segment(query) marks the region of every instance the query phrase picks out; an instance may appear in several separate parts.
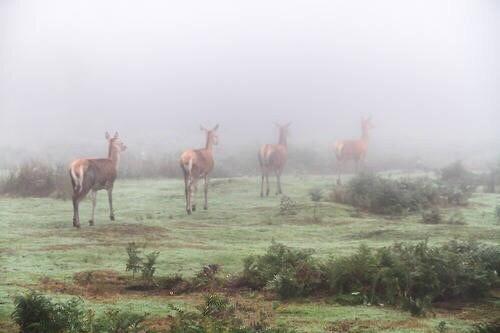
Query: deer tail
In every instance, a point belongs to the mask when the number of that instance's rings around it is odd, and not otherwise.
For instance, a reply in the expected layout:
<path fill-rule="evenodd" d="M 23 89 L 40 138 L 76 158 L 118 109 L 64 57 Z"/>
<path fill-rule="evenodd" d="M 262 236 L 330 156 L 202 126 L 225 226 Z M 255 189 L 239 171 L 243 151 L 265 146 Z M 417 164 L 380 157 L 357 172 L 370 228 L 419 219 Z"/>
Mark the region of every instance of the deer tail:
<path fill-rule="evenodd" d="M 334 145 L 335 155 L 336 153 L 337 158 L 340 158 L 342 155 L 342 151 L 344 147 L 344 143 L 341 141 L 336 141 Z"/>
<path fill-rule="evenodd" d="M 186 161 L 181 161 L 181 166 L 185 175 L 188 176 L 190 176 L 192 172 L 193 164 L 193 158 L 191 157 Z"/>
<path fill-rule="evenodd" d="M 70 168 L 70 174 L 71 180 L 73 187 L 74 192 L 78 193 L 82 191 L 83 189 L 83 184 L 84 172 L 83 167 L 84 166 L 80 165 L 78 171 L 76 165 L 72 165 Z"/>

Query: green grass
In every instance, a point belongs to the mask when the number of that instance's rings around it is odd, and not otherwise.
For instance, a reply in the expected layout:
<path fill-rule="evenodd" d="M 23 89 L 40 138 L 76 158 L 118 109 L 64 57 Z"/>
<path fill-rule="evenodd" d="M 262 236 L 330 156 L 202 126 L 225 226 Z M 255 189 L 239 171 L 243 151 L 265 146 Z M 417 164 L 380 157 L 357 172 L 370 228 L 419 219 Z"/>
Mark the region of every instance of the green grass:
<path fill-rule="evenodd" d="M 279 198 L 273 195 L 262 200 L 259 196 L 260 189 L 257 177 L 213 180 L 209 195 L 209 211 L 199 210 L 189 217 L 185 213 L 184 206 L 183 183 L 179 180 L 118 180 L 115 186 L 114 197 L 116 222 L 109 221 L 106 192 L 99 192 L 95 227 L 90 227 L 85 222 L 90 216 L 90 201 L 81 204 L 81 230 L 72 228 L 72 202 L 49 199 L 23 199 L 0 197 L 0 331 L 13 331 L 9 316 L 12 309 L 12 296 L 29 288 L 36 288 L 43 276 L 71 283 L 74 273 L 88 270 L 111 269 L 124 273 L 126 257 L 125 246 L 130 241 L 147 244 L 146 252 L 159 250 L 157 276 L 178 272 L 188 276 L 194 274 L 204 264 L 219 263 L 227 273 L 240 271 L 244 256 L 264 253 L 273 239 L 290 246 L 316 249 L 316 255 L 323 258 L 351 253 L 362 243 L 372 247 L 380 247 L 399 241 L 416 241 L 428 238 L 431 244 L 443 243 L 451 239 L 476 239 L 485 243 L 500 244 L 500 226 L 494 215 L 494 208 L 500 200 L 500 196 L 493 194 L 475 194 L 469 206 L 459 209 L 465 217 L 466 225 L 426 225 L 419 223 L 421 216 L 415 215 L 402 218 L 388 218 L 364 213 L 356 214 L 352 207 L 321 201 L 318 212 L 322 221 L 314 224 L 312 219 L 314 203 L 309 198 L 309 189 L 321 187 L 326 194 L 335 182 L 334 177 L 303 176 L 283 178 L 283 190 L 298 203 L 299 214 L 291 216 L 279 216 Z M 375 306 L 347 307 L 316 300 L 280 304 L 277 309 L 276 322 L 290 324 L 303 332 L 322 332 L 327 327 L 345 320 L 355 327 L 373 326 L 375 331 L 394 332 L 425 332 L 435 328 L 441 319 L 452 329 L 465 332 L 476 319 L 465 318 L 454 313 L 437 313 L 436 318 L 414 319 L 404 312 L 391 308 Z M 168 303 L 192 305 L 200 300 L 199 294 L 182 297 L 153 296 L 146 298 L 139 296 L 86 299 L 98 311 L 111 306 L 162 316 L 169 312 Z M 494 313 L 500 314 L 499 306 L 497 301 Z M 448 209 L 443 214 L 452 214 L 455 209 Z M 198 201 L 201 209 L 202 198 L 200 190 Z M 62 294 L 52 296 L 69 297 Z"/>

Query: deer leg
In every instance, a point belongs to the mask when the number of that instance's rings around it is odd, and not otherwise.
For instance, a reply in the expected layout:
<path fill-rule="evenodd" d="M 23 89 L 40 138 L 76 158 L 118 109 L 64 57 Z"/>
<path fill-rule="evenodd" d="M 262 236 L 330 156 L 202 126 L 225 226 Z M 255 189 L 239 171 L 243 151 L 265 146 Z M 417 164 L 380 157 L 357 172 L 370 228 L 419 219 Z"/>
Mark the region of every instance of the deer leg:
<path fill-rule="evenodd" d="M 92 226 L 94 225 L 95 209 L 96 205 L 96 201 L 97 191 L 93 190 L 92 190 L 90 194 L 91 195 L 92 209 L 92 213 L 91 218 L 89 221 L 89 225 Z"/>
<path fill-rule="evenodd" d="M 338 161 L 337 168 L 338 177 L 337 178 L 337 185 L 341 185 L 341 180 L 342 162 L 340 161 Z"/>
<path fill-rule="evenodd" d="M 187 211 L 189 215 L 190 212 L 189 211 L 189 178 L 187 174 L 188 173 L 184 173 L 185 191 L 186 210 Z"/>
<path fill-rule="evenodd" d="M 197 180 L 193 181 L 193 186 L 191 202 L 192 210 L 193 212 L 196 211 L 196 199 L 198 187 Z"/>
<path fill-rule="evenodd" d="M 279 170 L 276 174 L 277 182 L 277 190 L 276 195 L 282 194 L 281 183 L 281 176 Z"/>
<path fill-rule="evenodd" d="M 269 196 L 270 189 L 269 186 L 269 176 L 267 172 L 265 176 L 266 178 L 266 196 Z"/>
<path fill-rule="evenodd" d="M 260 196 L 263 197 L 264 197 L 264 173 L 262 173 L 261 178 L 261 189 Z"/>
<path fill-rule="evenodd" d="M 191 215 L 192 210 L 191 207 L 191 195 L 192 197 L 191 188 L 192 188 L 191 184 L 192 180 L 190 176 L 188 176 L 186 184 L 186 213 L 187 211 L 188 215 Z"/>
<path fill-rule="evenodd" d="M 73 226 L 77 228 L 80 228 L 79 215 L 79 203 L 81 199 L 79 193 L 74 193 L 72 198 L 73 204 L 74 213 L 73 220 Z"/>
<path fill-rule="evenodd" d="M 110 212 L 110 220 L 113 221 L 115 220 L 112 198 L 112 194 L 113 188 L 109 188 L 108 190 L 107 188 L 108 197 Z"/>
<path fill-rule="evenodd" d="M 208 174 L 204 179 L 204 210 L 207 210 L 208 208 L 208 189 L 209 183 Z"/>

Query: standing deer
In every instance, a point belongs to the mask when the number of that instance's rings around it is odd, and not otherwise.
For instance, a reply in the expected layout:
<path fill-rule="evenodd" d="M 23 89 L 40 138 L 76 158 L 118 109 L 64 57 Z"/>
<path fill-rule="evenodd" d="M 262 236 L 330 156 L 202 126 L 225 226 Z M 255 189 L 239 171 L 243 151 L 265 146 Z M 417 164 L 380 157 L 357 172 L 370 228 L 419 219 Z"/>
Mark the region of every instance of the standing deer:
<path fill-rule="evenodd" d="M 292 123 L 289 123 L 285 125 L 274 124 L 279 128 L 279 139 L 278 144 L 264 144 L 260 149 L 258 156 L 262 176 L 261 177 L 261 197 L 264 197 L 264 178 L 266 181 L 266 196 L 268 196 L 270 191 L 269 186 L 269 173 L 275 173 L 277 180 L 277 190 L 276 194 L 282 194 L 281 181 L 281 176 L 287 160 L 287 139 L 289 127 Z"/>
<path fill-rule="evenodd" d="M 219 125 L 217 124 L 211 131 L 201 126 L 201 130 L 206 133 L 206 144 L 204 149 L 190 149 L 183 152 L 180 159 L 180 166 L 183 172 L 185 185 L 185 190 L 186 208 L 187 214 L 191 214 L 196 208 L 195 198 L 197 190 L 197 183 L 200 177 L 204 179 L 204 210 L 208 209 L 208 201 L 207 197 L 209 181 L 208 177 L 214 166 L 213 151 L 213 146 L 218 144 L 218 137 L 217 132 Z"/>
<path fill-rule="evenodd" d="M 355 140 L 340 140 L 335 143 L 335 152 L 338 163 L 338 176 L 337 183 L 340 184 L 341 182 L 340 176 L 342 167 L 346 161 L 353 160 L 356 164 L 356 173 L 359 169 L 359 162 L 364 163 L 368 146 L 369 140 L 369 131 L 374 128 L 374 127 L 371 121 L 371 117 L 366 118 L 362 117 L 361 124 L 362 134 L 361 139 Z"/>
<path fill-rule="evenodd" d="M 110 211 L 110 220 L 114 221 L 114 214 L 112 202 L 112 194 L 114 182 L 116 178 L 120 159 L 121 152 L 125 151 L 126 147 L 120 139 L 117 131 L 112 138 L 107 131 L 105 137 L 109 143 L 108 154 L 108 158 L 84 159 L 77 159 L 71 163 L 69 172 L 73 188 L 73 197 L 72 195 L 74 213 L 73 220 L 73 227 L 80 228 L 79 215 L 79 202 L 91 191 L 92 207 L 92 215 L 88 225 L 93 226 L 95 213 L 97 191 L 107 189 Z"/>

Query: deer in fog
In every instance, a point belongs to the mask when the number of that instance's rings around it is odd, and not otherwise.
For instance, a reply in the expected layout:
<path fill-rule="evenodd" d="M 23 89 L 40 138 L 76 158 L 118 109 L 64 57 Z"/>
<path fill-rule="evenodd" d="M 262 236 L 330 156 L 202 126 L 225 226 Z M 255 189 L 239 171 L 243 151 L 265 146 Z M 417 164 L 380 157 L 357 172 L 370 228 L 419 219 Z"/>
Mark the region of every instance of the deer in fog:
<path fill-rule="evenodd" d="M 186 210 L 188 215 L 196 210 L 196 205 L 195 200 L 197 189 L 197 183 L 200 178 L 204 178 L 204 209 L 208 210 L 208 197 L 209 175 L 213 169 L 214 165 L 213 152 L 213 146 L 218 144 L 218 137 L 217 132 L 219 125 L 217 124 L 213 129 L 209 130 L 201 126 L 201 130 L 205 132 L 206 136 L 206 143 L 205 148 L 199 149 L 190 149 L 183 152 L 180 159 L 180 165 L 184 176 L 185 190 Z"/>
<path fill-rule="evenodd" d="M 79 213 L 79 202 L 90 192 L 92 203 L 92 214 L 89 223 L 90 227 L 94 225 L 95 212 L 97 191 L 104 189 L 107 191 L 110 211 L 110 220 L 114 221 L 114 215 L 112 199 L 112 193 L 115 180 L 117 176 L 118 168 L 120 160 L 120 154 L 127 149 L 120 139 L 117 131 L 112 138 L 107 131 L 105 137 L 108 142 L 108 158 L 78 159 L 71 163 L 69 172 L 73 189 L 73 193 L 72 197 L 74 213 L 73 220 L 73 227 L 80 228 Z"/>
<path fill-rule="evenodd" d="M 354 140 L 340 140 L 336 142 L 334 147 L 337 161 L 337 167 L 338 175 L 337 184 L 341 184 L 341 174 L 342 168 L 345 162 L 350 161 L 354 161 L 356 165 L 356 173 L 359 169 L 359 162 L 364 163 L 367 151 L 369 140 L 369 133 L 374 127 L 371 121 L 371 117 L 366 118 L 364 116 L 361 121 L 361 126 L 362 134 L 360 139 Z"/>
<path fill-rule="evenodd" d="M 268 196 L 270 191 L 269 186 L 269 173 L 275 173 L 277 180 L 277 190 L 276 194 L 282 194 L 281 180 L 281 176 L 287 160 L 287 139 L 289 127 L 292 123 L 289 123 L 285 125 L 274 124 L 279 128 L 279 139 L 278 144 L 264 144 L 259 151 L 258 158 L 261 170 L 261 197 L 264 197 L 264 179 L 266 182 L 266 196 Z"/>

